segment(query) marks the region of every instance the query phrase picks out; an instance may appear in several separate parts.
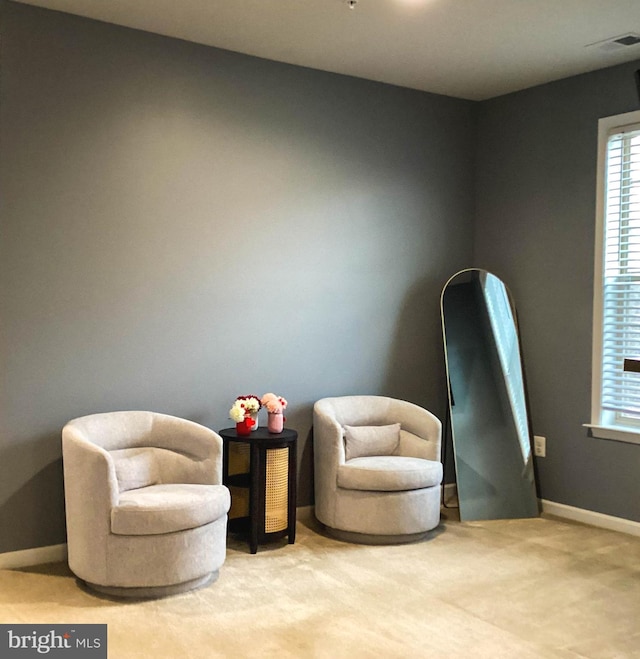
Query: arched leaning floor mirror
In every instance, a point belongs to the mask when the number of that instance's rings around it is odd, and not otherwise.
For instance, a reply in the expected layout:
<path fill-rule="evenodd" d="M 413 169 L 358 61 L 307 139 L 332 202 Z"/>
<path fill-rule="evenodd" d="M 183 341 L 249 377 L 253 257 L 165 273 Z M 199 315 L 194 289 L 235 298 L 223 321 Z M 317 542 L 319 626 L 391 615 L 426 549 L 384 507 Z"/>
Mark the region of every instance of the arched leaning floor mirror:
<path fill-rule="evenodd" d="M 448 280 L 441 294 L 441 311 L 449 396 L 449 421 L 455 465 L 460 520 L 478 520 L 535 517 L 540 514 L 536 492 L 528 412 L 516 315 L 511 296 L 501 280 L 487 271 L 476 269 L 468 269 L 457 273 Z"/>

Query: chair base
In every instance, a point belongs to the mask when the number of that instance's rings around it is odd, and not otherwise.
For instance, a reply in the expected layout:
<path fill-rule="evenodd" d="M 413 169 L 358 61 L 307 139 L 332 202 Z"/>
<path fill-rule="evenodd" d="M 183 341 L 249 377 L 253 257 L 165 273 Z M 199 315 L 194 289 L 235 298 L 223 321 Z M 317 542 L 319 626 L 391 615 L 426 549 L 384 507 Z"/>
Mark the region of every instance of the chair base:
<path fill-rule="evenodd" d="M 115 598 L 136 599 L 157 599 L 186 592 L 204 587 L 213 583 L 218 579 L 219 571 L 214 572 L 198 578 L 180 583 L 163 586 L 143 587 L 126 587 L 108 586 L 96 584 L 79 579 L 78 580 L 87 590 L 97 594 L 104 595 Z"/>
<path fill-rule="evenodd" d="M 392 535 L 367 534 L 336 529 L 323 524 L 323 527 L 329 535 L 339 540 L 352 543 L 370 545 L 384 545 L 403 544 L 415 542 L 425 539 L 430 535 L 431 530 L 416 533 Z"/>

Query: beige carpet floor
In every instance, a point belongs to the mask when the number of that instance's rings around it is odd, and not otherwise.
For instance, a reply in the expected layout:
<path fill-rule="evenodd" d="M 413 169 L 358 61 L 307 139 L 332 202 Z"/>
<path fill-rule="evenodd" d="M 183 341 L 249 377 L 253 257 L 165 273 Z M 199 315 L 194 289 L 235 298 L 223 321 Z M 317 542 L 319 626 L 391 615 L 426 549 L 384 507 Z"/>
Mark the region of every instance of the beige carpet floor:
<path fill-rule="evenodd" d="M 451 509 L 444 511 L 442 525 L 427 540 L 410 545 L 364 546 L 344 543 L 327 537 L 312 521 L 299 522 L 297 543 L 261 546 L 256 556 L 238 539 L 230 539 L 227 559 L 217 582 L 201 590 L 157 601 L 127 603 L 98 598 L 82 590 L 63 563 L 14 570 L 0 570 L 0 623 L 107 623 L 110 659 L 177 657 L 202 658 L 228 657 L 331 658 L 509 658 L 640 658 L 640 538 L 549 518 L 460 523 Z"/>

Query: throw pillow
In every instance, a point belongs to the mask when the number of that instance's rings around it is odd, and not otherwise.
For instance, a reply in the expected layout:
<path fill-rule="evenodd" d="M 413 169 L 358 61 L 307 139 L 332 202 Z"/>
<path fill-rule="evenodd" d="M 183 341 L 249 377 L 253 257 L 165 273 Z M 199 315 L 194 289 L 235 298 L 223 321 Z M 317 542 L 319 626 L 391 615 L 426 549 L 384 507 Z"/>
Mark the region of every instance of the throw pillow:
<path fill-rule="evenodd" d="M 153 485 L 159 483 L 159 476 L 157 464 L 154 453 L 154 449 L 150 448 L 134 448 L 132 449 L 122 449 L 111 452 L 115 467 L 119 490 L 121 492 Z"/>
<path fill-rule="evenodd" d="M 392 455 L 398 446 L 400 435 L 400 423 L 381 426 L 353 426 L 345 425 L 344 430 L 346 461 L 358 457 L 388 455 Z"/>

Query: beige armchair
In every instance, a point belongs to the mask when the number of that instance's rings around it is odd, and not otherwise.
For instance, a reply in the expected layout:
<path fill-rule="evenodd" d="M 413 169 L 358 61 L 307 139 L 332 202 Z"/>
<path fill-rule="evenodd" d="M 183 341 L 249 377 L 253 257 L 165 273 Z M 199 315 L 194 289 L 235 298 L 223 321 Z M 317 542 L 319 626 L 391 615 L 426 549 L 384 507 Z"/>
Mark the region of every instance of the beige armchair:
<path fill-rule="evenodd" d="M 440 458 L 441 423 L 432 413 L 412 403 L 380 396 L 346 396 L 322 399 L 315 403 L 313 433 L 315 489 L 315 512 L 317 519 L 325 525 L 330 533 L 346 540 L 369 543 L 393 543 L 417 540 L 440 523 L 440 487 L 443 473 Z"/>
<path fill-rule="evenodd" d="M 215 432 L 196 423 L 167 415 L 141 411 L 123 411 L 86 416 L 71 421 L 63 428 L 62 441 L 69 567 L 90 588 L 109 595 L 129 597 L 159 597 L 199 587 L 215 580 L 226 556 L 226 529 L 230 498 L 229 490 L 222 484 L 222 441 Z"/>

